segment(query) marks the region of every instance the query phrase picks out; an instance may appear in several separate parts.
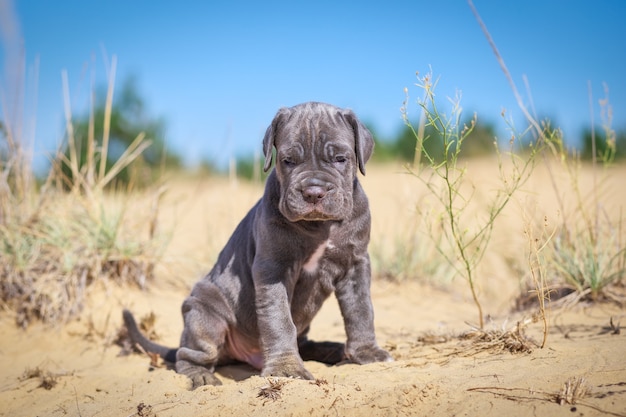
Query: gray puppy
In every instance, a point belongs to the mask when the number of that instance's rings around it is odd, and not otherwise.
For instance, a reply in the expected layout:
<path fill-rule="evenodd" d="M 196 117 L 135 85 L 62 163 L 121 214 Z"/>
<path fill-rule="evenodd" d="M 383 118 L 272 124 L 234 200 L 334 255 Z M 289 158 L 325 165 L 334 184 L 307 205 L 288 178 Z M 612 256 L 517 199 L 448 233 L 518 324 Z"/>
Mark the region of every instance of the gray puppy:
<path fill-rule="evenodd" d="M 271 167 L 275 148 L 276 163 L 267 180 L 264 195 L 239 224 L 209 274 L 197 283 L 183 305 L 184 328 L 179 349 L 170 349 L 151 342 L 140 333 L 131 313 L 125 310 L 123 316 L 131 338 L 145 349 L 175 363 L 176 371 L 189 376 L 194 387 L 221 383 L 214 375 L 215 366 L 238 361 L 247 363 L 260 370 L 262 375 L 314 379 L 304 366 L 303 360 L 314 360 L 330 364 L 349 362 L 361 364 L 392 360 L 390 355 L 376 344 L 374 318 L 370 294 L 371 269 L 367 249 L 370 233 L 370 214 L 367 198 L 357 178 L 357 168 L 363 173 L 374 146 L 372 135 L 352 112 L 327 104 L 311 102 L 279 110 L 266 132 L 263 142 L 266 171 Z M 334 292 L 338 300 L 347 336 L 347 343 L 315 342 L 307 339 L 310 323 L 326 299 Z"/>

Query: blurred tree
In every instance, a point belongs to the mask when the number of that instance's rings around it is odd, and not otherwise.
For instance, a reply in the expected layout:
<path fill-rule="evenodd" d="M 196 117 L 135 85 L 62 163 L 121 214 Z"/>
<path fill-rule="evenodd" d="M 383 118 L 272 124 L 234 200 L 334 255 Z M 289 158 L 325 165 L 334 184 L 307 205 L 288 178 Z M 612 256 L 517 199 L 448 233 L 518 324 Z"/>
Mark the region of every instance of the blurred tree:
<path fill-rule="evenodd" d="M 585 128 L 582 133 L 582 143 L 581 158 L 587 160 L 591 160 L 593 156 L 593 138 L 595 135 L 595 146 L 596 156 L 599 161 L 604 161 L 609 162 L 615 159 L 620 159 L 626 157 L 626 131 L 622 130 L 617 132 L 613 131 L 609 132 L 603 131 L 596 129 L 593 136 L 591 128 Z"/>
<path fill-rule="evenodd" d="M 264 181 L 268 176 L 270 171 L 266 172 L 263 172 L 262 167 L 263 162 L 257 154 L 255 162 L 255 156 L 250 156 L 238 157 L 236 160 L 236 171 L 237 177 L 244 178 L 250 180 L 258 179 Z"/>
<path fill-rule="evenodd" d="M 371 133 L 373 137 L 375 146 L 372 156 L 372 161 L 381 162 L 387 162 L 395 158 L 392 148 L 390 145 L 390 141 L 383 139 L 379 133 L 376 127 L 373 123 L 369 121 L 365 121 L 364 123 L 366 127 Z"/>
<path fill-rule="evenodd" d="M 413 162 L 415 153 L 416 143 L 416 137 L 412 130 L 404 124 L 399 130 L 395 138 L 390 141 L 381 141 L 376 143 L 376 153 L 381 149 L 387 160 L 393 158 L 406 162 Z M 494 153 L 495 127 L 491 124 L 476 123 L 475 127 L 468 137 L 464 141 L 460 156 L 463 157 L 474 157 Z M 436 161 L 441 163 L 444 154 L 443 139 L 437 131 L 431 126 L 427 125 L 424 130 L 424 138 L 423 149 Z M 470 118 L 464 123 L 469 126 L 471 122 Z M 417 123 L 415 123 L 413 128 L 417 129 Z"/>
<path fill-rule="evenodd" d="M 491 154 L 495 152 L 494 142 L 496 141 L 496 136 L 494 124 L 476 122 L 476 123 L 472 131 L 464 141 L 462 150 L 460 155 L 463 157 L 473 157 Z M 472 120 L 468 120 L 464 123 L 469 126 Z"/>
<path fill-rule="evenodd" d="M 153 142 L 137 159 L 119 173 L 113 185 L 129 184 L 132 180 L 133 185 L 144 186 L 149 184 L 155 180 L 159 172 L 159 168 L 172 169 L 181 167 L 181 159 L 179 155 L 167 152 L 165 144 L 165 122 L 163 118 L 155 118 L 147 114 L 146 105 L 137 88 L 137 81 L 135 77 L 128 77 L 123 84 L 119 92 L 115 92 L 111 111 L 109 144 L 106 165 L 109 169 L 141 132 L 145 134 L 146 139 Z M 78 166 L 82 169 L 87 161 L 89 122 L 89 112 L 74 119 L 74 134 L 78 157 Z M 98 148 L 102 143 L 106 105 L 106 88 L 101 88 L 96 92 L 94 107 L 94 136 Z M 62 168 L 64 174 L 71 180 L 71 169 L 64 164 Z M 69 157 L 69 150 L 66 150 L 66 157 Z"/>

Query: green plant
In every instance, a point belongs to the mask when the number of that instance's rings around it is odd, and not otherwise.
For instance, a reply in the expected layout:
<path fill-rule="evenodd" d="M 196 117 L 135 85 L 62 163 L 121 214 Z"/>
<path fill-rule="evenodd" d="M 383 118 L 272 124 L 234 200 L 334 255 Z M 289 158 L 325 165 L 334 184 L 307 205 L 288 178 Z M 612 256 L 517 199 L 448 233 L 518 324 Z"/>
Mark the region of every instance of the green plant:
<path fill-rule="evenodd" d="M 514 133 L 509 142 L 510 149 L 506 154 L 502 153 L 494 139 L 499 175 L 499 186 L 489 198 L 486 216 L 474 214 L 470 206 L 476 190 L 467 177 L 467 170 L 458 158 L 475 125 L 476 117 L 469 124 L 461 124 L 462 109 L 460 105 L 460 96 L 450 100 L 452 107 L 449 116 L 439 110 L 434 93 L 437 81 L 433 81 L 431 73 L 418 79 L 417 86 L 424 91 L 424 99 L 418 102 L 424 115 L 423 120 L 424 124 L 435 131 L 442 140 L 443 154 L 441 160 L 428 152 L 426 145 L 429 138 L 420 136 L 426 129 L 421 128 L 415 129 L 409 120 L 407 110 L 409 89 L 405 90 L 407 97 L 402 108 L 403 119 L 414 134 L 416 142 L 421 149 L 427 168 L 423 169 L 416 164 L 408 170 L 424 183 L 442 210 L 436 221 L 431 220 L 433 216 L 424 216 L 429 230 L 441 232 L 442 240 L 433 241 L 440 255 L 468 282 L 472 297 L 477 308 L 480 329 L 485 324 L 476 281 L 476 269 L 486 252 L 496 220 L 513 196 L 529 178 L 535 165 L 536 159 L 543 149 L 543 141 L 530 142 L 522 152 L 517 152 L 522 148 L 520 135 L 516 134 L 512 123 L 507 122 Z"/>

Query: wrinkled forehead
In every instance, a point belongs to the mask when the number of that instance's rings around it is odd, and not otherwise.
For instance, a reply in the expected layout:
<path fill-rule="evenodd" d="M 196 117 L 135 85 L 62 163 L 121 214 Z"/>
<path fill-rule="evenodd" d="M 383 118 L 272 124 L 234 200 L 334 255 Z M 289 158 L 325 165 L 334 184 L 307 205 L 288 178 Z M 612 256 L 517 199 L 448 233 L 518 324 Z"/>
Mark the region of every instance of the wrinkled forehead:
<path fill-rule="evenodd" d="M 302 147 L 306 149 L 331 146 L 338 147 L 347 147 L 354 150 L 355 139 L 353 130 L 339 109 L 333 107 L 325 108 L 326 107 L 313 110 L 306 108 L 293 112 L 279 128 L 275 140 L 275 146 L 278 148 L 285 146 L 292 146 L 297 143 Z"/>

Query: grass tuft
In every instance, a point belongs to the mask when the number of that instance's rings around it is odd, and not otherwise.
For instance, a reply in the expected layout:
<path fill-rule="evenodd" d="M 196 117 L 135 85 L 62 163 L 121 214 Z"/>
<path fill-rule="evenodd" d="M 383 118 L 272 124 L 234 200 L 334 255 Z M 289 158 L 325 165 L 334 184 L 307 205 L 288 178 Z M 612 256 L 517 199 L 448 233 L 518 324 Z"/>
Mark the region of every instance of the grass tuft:
<path fill-rule="evenodd" d="M 65 372 L 55 373 L 43 368 L 39 367 L 33 368 L 27 368 L 20 377 L 19 380 L 22 382 L 27 381 L 33 379 L 38 380 L 39 384 L 36 388 L 42 388 L 46 390 L 51 390 L 58 384 L 59 378 L 69 374 Z"/>
<path fill-rule="evenodd" d="M 559 198 L 560 210 L 563 214 L 559 230 L 551 241 L 551 258 L 548 263 L 548 271 L 559 279 L 553 285 L 574 289 L 578 299 L 604 300 L 613 298 L 610 290 L 615 284 L 623 285 L 626 277 L 626 250 L 625 233 L 621 210 L 617 217 L 610 214 L 606 202 L 610 192 L 605 185 L 610 175 L 615 153 L 614 134 L 611 125 L 611 118 L 603 116 L 602 121 L 607 143 L 613 143 L 613 151 L 595 154 L 592 161 L 592 183 L 589 191 L 583 188 L 580 172 L 582 166 L 579 154 L 568 149 L 565 145 L 560 132 L 552 133 L 554 146 L 553 151 L 569 180 L 571 201 L 565 201 L 562 191 L 555 186 L 555 193 Z M 603 115 L 612 113 L 606 90 L 607 96 L 600 100 Z M 625 299 L 613 299 L 623 305 Z M 595 135 L 591 140 L 596 141 Z"/>
<path fill-rule="evenodd" d="M 558 404 L 561 405 L 567 404 L 572 405 L 576 404 L 585 397 L 589 393 L 589 389 L 587 383 L 586 378 L 582 377 L 572 377 L 567 380 L 563 385 L 560 392 L 556 395 L 555 399 Z"/>
<path fill-rule="evenodd" d="M 141 134 L 109 169 L 104 169 L 104 164 L 96 165 L 106 154 L 106 138 L 89 137 L 91 163 L 79 169 L 71 119 L 69 102 L 66 101 L 66 138 L 70 159 L 60 149 L 52 160 L 52 169 L 41 187 L 35 182 L 29 159 L 16 132 L 21 131 L 8 124 L 1 149 L 7 149 L 6 153 L 0 155 L 0 298 L 5 307 L 15 312 L 17 325 L 24 327 L 37 320 L 52 324 L 63 323 L 78 315 L 83 308 L 88 288 L 97 282 L 135 285 L 143 288 L 153 276 L 155 265 L 165 248 L 166 239 L 157 231 L 158 205 L 163 189 L 156 190 L 153 200 L 153 210 L 147 210 L 144 216 L 127 216 L 130 196 L 120 190 L 105 193 L 105 188 L 123 168 L 129 166 L 151 143 Z M 63 165 L 72 169 L 71 180 L 63 175 Z M 69 97 L 66 76 L 64 76 L 65 96 Z M 108 90 L 113 94 L 112 79 Z"/>

